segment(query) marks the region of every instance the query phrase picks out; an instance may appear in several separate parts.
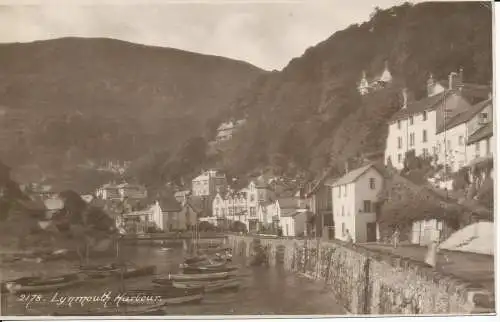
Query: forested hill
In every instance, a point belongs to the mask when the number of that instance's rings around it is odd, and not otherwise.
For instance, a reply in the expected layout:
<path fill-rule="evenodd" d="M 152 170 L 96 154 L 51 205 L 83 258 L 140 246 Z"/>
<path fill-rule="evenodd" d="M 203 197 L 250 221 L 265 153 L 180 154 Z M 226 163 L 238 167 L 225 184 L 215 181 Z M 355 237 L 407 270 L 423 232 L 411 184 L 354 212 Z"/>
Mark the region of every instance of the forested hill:
<path fill-rule="evenodd" d="M 406 4 L 385 10 L 377 9 L 368 22 L 353 25 L 336 33 L 322 43 L 308 49 L 302 56 L 291 61 L 283 71 L 268 74 L 237 99 L 233 105 L 237 114 L 249 114 L 247 125 L 233 140 L 231 147 L 220 161 L 223 168 L 233 173 L 243 173 L 266 166 L 272 166 L 276 171 L 295 172 L 303 170 L 317 174 L 330 163 L 337 166 L 347 158 L 355 156 L 361 153 L 383 151 L 387 134 L 386 122 L 400 106 L 400 90 L 404 85 L 412 92 L 415 100 L 423 96 L 429 72 L 437 79 L 447 79 L 448 74 L 462 67 L 464 71 L 464 80 L 469 83 L 489 84 L 492 76 L 492 42 L 491 38 L 492 22 L 491 9 L 477 2 L 429 2 L 415 5 Z M 383 70 L 385 60 L 394 78 L 393 86 L 361 98 L 356 89 L 364 69 L 370 77 L 379 75 Z"/>
<path fill-rule="evenodd" d="M 247 63 L 221 57 L 198 54 L 174 49 L 145 46 L 112 39 L 98 38 L 62 38 L 30 43 L 0 44 L 0 157 L 16 171 L 23 165 L 36 165 L 44 171 L 60 173 L 66 165 L 69 169 L 88 161 L 133 160 L 157 149 L 173 150 L 191 137 L 202 135 L 207 121 L 225 110 L 238 93 L 248 87 L 254 79 L 265 72 Z"/>

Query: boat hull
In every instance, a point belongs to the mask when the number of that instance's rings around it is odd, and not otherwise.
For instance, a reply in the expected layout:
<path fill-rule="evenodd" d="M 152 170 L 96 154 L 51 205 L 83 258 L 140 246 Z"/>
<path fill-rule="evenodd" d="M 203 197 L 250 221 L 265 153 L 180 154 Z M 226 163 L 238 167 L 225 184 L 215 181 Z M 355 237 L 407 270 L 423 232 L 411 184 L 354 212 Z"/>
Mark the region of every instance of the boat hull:
<path fill-rule="evenodd" d="M 218 273 L 196 274 L 171 274 L 169 275 L 169 279 L 175 281 L 204 281 L 217 280 L 226 279 L 230 276 L 230 272 L 218 272 Z"/>
<path fill-rule="evenodd" d="M 203 287 L 207 293 L 239 288 L 241 284 L 239 280 L 227 280 L 229 281 L 213 282 L 177 282 L 173 281 L 173 286 L 177 288 L 189 290 L 192 289 L 197 289 Z"/>
<path fill-rule="evenodd" d="M 7 282 L 5 286 L 7 290 L 11 293 L 15 294 L 20 293 L 39 292 L 39 293 L 52 291 L 70 287 L 75 286 L 85 281 L 86 277 L 82 275 L 74 275 L 74 278 L 70 278 L 66 279 L 63 277 L 61 282 L 50 282 L 52 281 L 44 282 L 44 278 L 36 279 L 30 282 Z"/>

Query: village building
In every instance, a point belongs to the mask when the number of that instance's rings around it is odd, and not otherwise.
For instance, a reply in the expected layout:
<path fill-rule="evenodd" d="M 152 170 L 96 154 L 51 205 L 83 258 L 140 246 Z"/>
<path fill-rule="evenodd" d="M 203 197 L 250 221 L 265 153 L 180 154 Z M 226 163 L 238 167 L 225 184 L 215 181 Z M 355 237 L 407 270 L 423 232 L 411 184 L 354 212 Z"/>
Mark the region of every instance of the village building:
<path fill-rule="evenodd" d="M 335 229 L 335 239 L 347 241 L 348 231 L 354 242 L 373 242 L 377 240 L 378 232 L 378 228 L 376 222 L 376 204 L 378 200 L 378 196 L 383 184 L 383 177 L 373 164 L 369 164 L 349 172 L 339 179 L 326 181 L 326 185 L 332 187 L 332 192 L 333 218 Z"/>
<path fill-rule="evenodd" d="M 119 200 L 123 201 L 125 199 L 145 199 L 147 196 L 147 189 L 141 185 L 137 185 L 126 183 L 118 184 L 112 183 L 108 183 L 98 188 L 95 193 L 97 198 L 108 200 Z"/>
<path fill-rule="evenodd" d="M 403 90 L 403 102 L 400 110 L 393 115 L 388 124 L 388 134 L 384 156 L 386 165 L 390 164 L 398 170 L 403 169 L 405 158 L 408 152 L 413 151 L 416 156 L 432 157 L 437 164 L 448 165 L 455 171 L 467 163 L 466 152 L 467 139 L 471 124 L 475 122 L 474 117 L 478 114 L 483 115 L 488 109 L 486 101 L 488 97 L 488 86 L 463 83 L 463 68 L 459 71 L 450 73 L 447 83 L 442 81 L 436 82 L 431 74 L 427 82 L 427 96 L 419 101 L 409 102 L 406 90 Z M 450 161 L 450 152 L 456 150 L 458 146 L 460 152 L 453 155 L 454 160 Z M 451 138 L 445 140 L 445 136 Z"/>
<path fill-rule="evenodd" d="M 173 196 L 169 195 L 164 195 L 159 197 L 151 207 L 152 216 L 152 220 L 155 224 L 156 228 L 162 231 L 170 231 L 180 229 L 185 229 L 185 224 L 183 218 L 181 218 L 180 213 L 182 209 L 181 204 L 178 203 Z"/>
<path fill-rule="evenodd" d="M 447 167 L 452 174 L 467 165 L 474 159 L 481 156 L 485 156 L 491 153 L 490 140 L 484 140 L 483 150 L 481 155 L 481 144 L 476 138 L 482 134 L 474 135 L 477 131 L 485 127 L 488 123 L 492 124 L 493 118 L 493 109 L 492 100 L 488 99 L 460 112 L 454 116 L 437 130 L 437 163 Z M 478 152 L 476 155 L 476 146 Z M 468 143 L 471 141 L 472 136 L 472 143 Z M 474 148 L 471 147 L 474 143 Z"/>
<path fill-rule="evenodd" d="M 279 198 L 275 201 L 275 205 L 274 209 L 276 218 L 272 218 L 278 221 L 279 225 L 283 232 L 283 236 L 292 237 L 303 237 L 307 235 L 307 224 L 308 216 L 310 213 L 304 205 L 299 197 L 293 196 L 294 197 Z"/>
<path fill-rule="evenodd" d="M 385 87 L 392 82 L 392 75 L 389 70 L 388 63 L 386 60 L 385 67 L 382 73 L 377 77 L 370 81 L 368 81 L 365 70 L 363 72 L 361 80 L 358 85 L 358 91 L 361 95 L 365 95 L 372 92 Z"/>
<path fill-rule="evenodd" d="M 230 140 L 237 129 L 244 125 L 245 121 L 244 119 L 242 120 L 238 120 L 234 121 L 232 120 L 223 123 L 217 128 L 216 141 L 218 143 Z"/>
<path fill-rule="evenodd" d="M 314 182 L 307 188 L 305 196 L 307 207 L 314 216 L 312 221 L 310 224 L 309 234 L 318 237 L 329 237 L 333 238 L 334 229 L 332 201 L 332 187 L 324 185 L 330 177 L 329 171 L 320 176 L 320 178 Z"/>

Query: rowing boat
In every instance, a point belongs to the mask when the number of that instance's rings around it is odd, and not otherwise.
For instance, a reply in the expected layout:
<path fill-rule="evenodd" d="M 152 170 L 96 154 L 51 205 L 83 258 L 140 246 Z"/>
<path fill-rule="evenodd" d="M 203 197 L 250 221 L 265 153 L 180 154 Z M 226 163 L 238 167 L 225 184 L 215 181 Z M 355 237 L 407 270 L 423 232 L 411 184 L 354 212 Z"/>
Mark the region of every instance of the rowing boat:
<path fill-rule="evenodd" d="M 217 273 L 195 274 L 169 274 L 169 278 L 170 280 L 179 281 L 190 281 L 211 280 L 217 280 L 229 278 L 230 274 L 229 272 L 217 272 Z"/>
<path fill-rule="evenodd" d="M 203 266 L 188 266 L 183 268 L 183 273 L 186 274 L 199 274 L 212 273 L 225 272 L 229 272 L 233 271 L 237 269 L 237 267 L 231 266 L 226 266 L 224 263 L 223 265 L 219 265 L 209 266 L 211 265 Z"/>
<path fill-rule="evenodd" d="M 33 292 L 45 292 L 73 286 L 81 283 L 87 279 L 86 275 L 78 273 L 70 274 L 46 278 L 40 277 L 18 279 L 18 280 L 5 283 L 6 289 L 11 293 L 17 293 L 24 292 L 22 293 Z"/>
<path fill-rule="evenodd" d="M 214 292 L 222 290 L 233 289 L 239 288 L 241 284 L 240 280 L 234 279 L 229 280 L 220 281 L 206 282 L 186 282 L 174 281 L 173 286 L 180 289 L 188 289 L 186 290 L 194 289 L 198 289 L 203 286 L 205 292 L 209 293 L 210 292 Z"/>

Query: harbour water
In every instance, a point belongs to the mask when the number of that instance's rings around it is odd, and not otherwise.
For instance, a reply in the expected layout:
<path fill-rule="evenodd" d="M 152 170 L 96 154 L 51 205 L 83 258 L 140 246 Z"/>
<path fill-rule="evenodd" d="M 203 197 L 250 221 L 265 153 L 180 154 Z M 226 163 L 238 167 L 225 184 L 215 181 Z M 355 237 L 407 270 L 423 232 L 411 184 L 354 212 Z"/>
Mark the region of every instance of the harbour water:
<path fill-rule="evenodd" d="M 249 267 L 243 262 L 236 262 L 242 267 L 238 273 L 241 277 L 242 285 L 239 290 L 206 294 L 203 300 L 200 304 L 181 305 L 168 307 L 167 315 L 224 315 L 228 314 L 241 315 L 310 315 L 314 314 L 325 315 L 341 315 L 346 313 L 332 295 L 324 291 L 324 285 L 284 271 L 278 267 Z M 110 282 L 101 285 L 94 283 L 50 293 L 42 294 L 41 300 L 28 303 L 18 295 L 4 295 L 4 308 L 1 315 L 35 315 L 44 316 L 53 314 L 76 313 L 84 315 L 86 310 L 103 308 L 103 304 L 98 301 L 82 305 L 73 303 L 71 306 L 58 304 L 57 299 L 66 296 L 101 296 L 107 292 L 114 294 L 121 294 L 129 289 L 150 288 L 152 276 L 128 279 L 121 283 L 120 281 Z M 122 248 L 123 259 L 139 265 L 156 265 L 158 275 L 165 275 L 169 273 L 177 273 L 179 264 L 184 257 L 183 250 L 175 248 L 165 252 L 156 247 L 138 246 Z M 28 270 L 38 270 L 54 272 L 67 272 L 70 267 L 74 268 L 76 263 L 60 262 L 24 264 L 24 276 L 29 275 Z M 17 272 L 18 277 L 23 273 Z M 102 258 L 99 262 L 106 262 Z"/>

